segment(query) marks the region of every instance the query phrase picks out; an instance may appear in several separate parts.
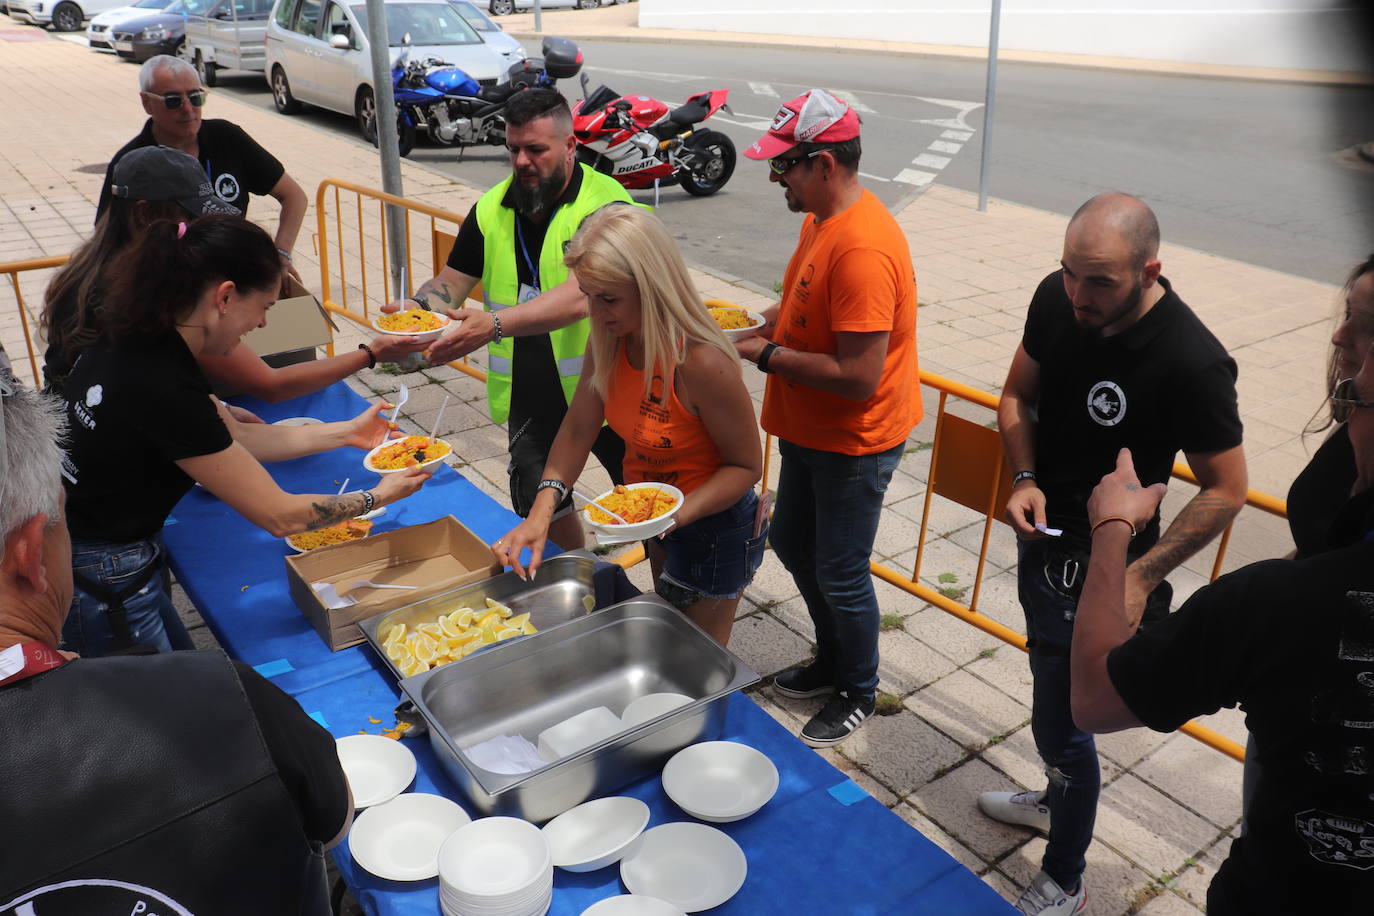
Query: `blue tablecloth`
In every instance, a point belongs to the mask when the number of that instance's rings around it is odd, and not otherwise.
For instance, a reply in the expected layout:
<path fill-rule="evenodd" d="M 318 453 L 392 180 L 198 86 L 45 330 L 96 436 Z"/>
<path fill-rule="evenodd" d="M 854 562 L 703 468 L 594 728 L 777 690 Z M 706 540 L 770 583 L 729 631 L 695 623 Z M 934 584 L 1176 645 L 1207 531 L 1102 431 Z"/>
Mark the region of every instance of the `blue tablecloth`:
<path fill-rule="evenodd" d="M 782 776 L 778 793 L 761 812 L 743 821 L 719 826 L 738 841 L 748 857 L 749 875 L 740 893 L 711 913 L 730 914 L 1005 914 L 1013 912 L 989 887 L 802 744 L 747 697 L 738 694 L 729 701 L 724 737 L 754 746 L 772 758 Z M 282 559 L 289 549 L 204 491 L 195 490 L 179 504 L 164 534 L 174 572 L 227 652 L 261 669 L 336 737 L 388 726 L 399 695 L 394 679 L 365 645 L 331 653 L 289 598 Z M 482 538 L 493 541 L 516 523 L 516 517 L 448 467 L 416 495 L 391 507 L 377 525 L 379 531 L 453 514 Z M 376 878 L 355 865 L 345 843 L 333 853 L 342 876 L 368 912 L 399 916 L 438 913 L 437 881 L 393 882 Z M 372 482 L 358 450 L 342 449 L 332 453 L 269 466 L 273 475 L 287 490 L 326 492 L 351 476 L 354 486 Z M 614 867 L 580 875 L 557 870 L 551 915 L 574 916 L 598 899 L 624 892 Z M 363 409 L 363 401 L 340 383 L 319 394 L 276 406 L 247 399 L 240 402 L 269 421 L 302 414 L 328 420 L 354 416 Z M 407 740 L 420 765 L 412 791 L 444 794 L 471 808 L 441 768 L 426 739 Z M 656 776 L 623 790 L 651 806 L 651 825 L 691 819 L 667 799 Z"/>

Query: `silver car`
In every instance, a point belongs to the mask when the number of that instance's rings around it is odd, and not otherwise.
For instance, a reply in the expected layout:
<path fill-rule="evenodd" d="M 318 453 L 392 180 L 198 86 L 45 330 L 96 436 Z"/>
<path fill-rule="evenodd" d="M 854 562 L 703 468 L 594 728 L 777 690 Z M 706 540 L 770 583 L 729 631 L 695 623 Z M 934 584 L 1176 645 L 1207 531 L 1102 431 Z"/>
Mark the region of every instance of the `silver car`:
<path fill-rule="evenodd" d="M 540 9 L 570 8 L 583 9 L 595 9 L 600 7 L 613 5 L 618 0 L 541 0 Z M 532 10 L 535 6 L 535 0 L 487 0 L 489 11 L 494 15 L 505 15 L 520 10 Z M 630 0 L 621 0 L 622 3 Z"/>
<path fill-rule="evenodd" d="M 358 0 L 276 0 L 266 32 L 266 75 L 278 110 L 286 115 L 298 112 L 303 102 L 356 117 L 362 136 L 369 137 L 376 119 L 365 3 Z M 390 58 L 394 60 L 410 37 L 409 60 L 433 57 L 458 67 L 483 85 L 495 85 L 506 78 L 510 66 L 527 56 L 518 43 L 489 44 L 449 0 L 386 0 Z"/>

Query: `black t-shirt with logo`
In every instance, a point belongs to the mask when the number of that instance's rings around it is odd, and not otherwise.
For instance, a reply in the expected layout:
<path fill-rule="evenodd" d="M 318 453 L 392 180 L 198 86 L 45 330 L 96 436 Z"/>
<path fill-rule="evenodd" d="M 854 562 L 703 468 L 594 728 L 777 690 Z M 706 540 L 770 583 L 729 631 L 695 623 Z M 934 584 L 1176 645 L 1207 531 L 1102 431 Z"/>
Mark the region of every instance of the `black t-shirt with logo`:
<path fill-rule="evenodd" d="M 1040 385 L 1035 440 L 1036 483 L 1046 495 L 1048 525 L 1064 529 L 1066 539 L 1088 540 L 1086 502 L 1100 478 L 1114 469 L 1119 449 L 1129 447 L 1142 483 L 1168 482 L 1177 452 L 1202 453 L 1234 448 L 1243 440 L 1235 389 L 1237 367 L 1224 348 L 1161 276 L 1165 295 L 1137 323 L 1110 338 L 1077 325 L 1059 270 L 1043 280 L 1033 296 L 1024 330 L 1023 347 L 1039 365 Z M 1132 547 L 1144 551 L 1158 538 L 1158 516 Z"/>
<path fill-rule="evenodd" d="M 1374 906 L 1374 758 L 1371 724 L 1374 720 L 1374 544 L 1370 541 L 1372 489 L 1348 502 L 1340 522 L 1344 546 L 1301 561 L 1272 560 L 1243 568 L 1199 591 L 1177 611 L 1111 652 L 1107 667 L 1112 684 L 1133 714 L 1151 729 L 1169 733 L 1189 719 L 1240 703 L 1258 752 L 1259 778 L 1247 814 L 1247 836 L 1234 841 L 1207 894 L 1209 914 L 1368 914 Z"/>
<path fill-rule="evenodd" d="M 85 350 L 74 366 L 65 387 L 70 428 L 68 457 L 63 469 L 67 484 L 67 522 L 73 538 L 124 543 L 152 538 L 161 530 L 169 513 L 194 483 L 174 461 L 223 451 L 233 442 L 211 399 L 211 387 L 181 336 L 172 332 L 165 336 L 115 345 L 100 344 Z"/>
<path fill-rule="evenodd" d="M 220 119 L 207 119 L 202 121 L 198 135 L 199 159 L 216 194 L 247 214 L 250 194 L 267 195 L 285 173 L 284 166 L 233 122 Z M 116 153 L 108 166 L 98 205 L 96 220 L 106 211 L 110 198 L 115 164 L 127 153 L 135 149 L 156 145 L 150 118 L 140 133 Z"/>

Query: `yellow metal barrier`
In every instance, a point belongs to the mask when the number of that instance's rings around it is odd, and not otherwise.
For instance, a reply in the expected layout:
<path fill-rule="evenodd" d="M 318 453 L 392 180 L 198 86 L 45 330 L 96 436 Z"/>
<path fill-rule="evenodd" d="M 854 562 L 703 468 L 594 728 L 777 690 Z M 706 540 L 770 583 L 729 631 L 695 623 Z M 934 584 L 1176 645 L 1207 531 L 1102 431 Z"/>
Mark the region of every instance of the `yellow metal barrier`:
<path fill-rule="evenodd" d="M 28 315 L 20 282 L 20 274 L 29 271 L 51 269 L 65 264 L 70 256 L 64 255 L 29 259 L 4 263 L 0 263 L 0 274 L 8 277 L 15 299 L 35 388 L 43 385 Z"/>

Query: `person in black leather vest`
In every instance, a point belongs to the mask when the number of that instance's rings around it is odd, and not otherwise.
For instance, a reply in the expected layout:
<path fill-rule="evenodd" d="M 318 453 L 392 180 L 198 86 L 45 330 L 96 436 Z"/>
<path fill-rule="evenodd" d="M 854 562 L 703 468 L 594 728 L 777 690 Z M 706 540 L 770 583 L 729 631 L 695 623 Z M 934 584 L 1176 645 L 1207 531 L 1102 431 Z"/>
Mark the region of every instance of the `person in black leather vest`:
<path fill-rule="evenodd" d="M 331 737 L 285 694 L 251 670 L 213 651 L 84 659 L 56 649 L 72 595 L 71 546 L 65 523 L 60 469 L 61 405 L 0 375 L 0 717 L 6 735 L 0 743 L 0 916 L 81 914 L 329 914 L 322 851 L 343 838 L 351 821 L 352 801 Z"/>

